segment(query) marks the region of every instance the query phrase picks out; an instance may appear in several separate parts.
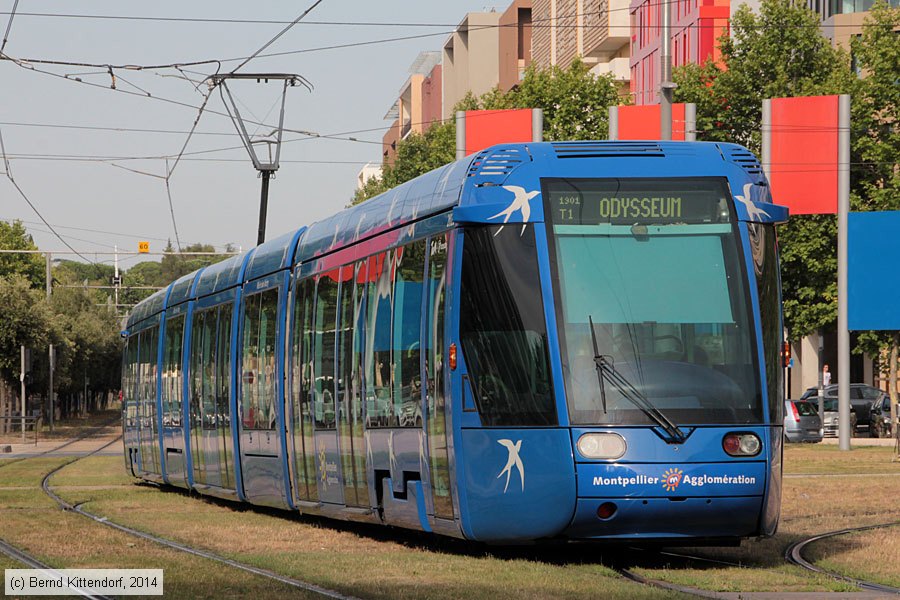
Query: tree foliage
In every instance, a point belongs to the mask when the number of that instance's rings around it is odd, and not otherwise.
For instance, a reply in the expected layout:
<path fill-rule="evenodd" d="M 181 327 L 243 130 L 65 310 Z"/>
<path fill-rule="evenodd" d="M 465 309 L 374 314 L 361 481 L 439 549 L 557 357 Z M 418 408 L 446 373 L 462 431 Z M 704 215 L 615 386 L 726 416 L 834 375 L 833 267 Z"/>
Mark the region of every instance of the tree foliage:
<path fill-rule="evenodd" d="M 820 34 L 818 16 L 803 5 L 786 0 L 763 0 L 757 14 L 744 5 L 736 13 L 732 21 L 732 34 L 720 39 L 722 58 L 720 63 L 709 61 L 702 65 L 689 65 L 676 70 L 676 101 L 697 103 L 698 139 L 740 143 L 759 153 L 761 140 L 761 102 L 767 98 L 853 93 L 859 84 L 850 68 L 849 56 L 841 50 L 832 48 L 830 42 Z M 789 223 L 779 229 L 785 321 L 791 339 L 798 339 L 819 329 L 833 327 L 836 319 L 836 221 L 833 215 L 792 216 Z"/>
<path fill-rule="evenodd" d="M 852 102 L 853 136 L 853 191 L 851 202 L 855 210 L 878 210 L 887 211 L 900 209 L 900 100 L 900 35 L 894 30 L 900 21 L 900 8 L 891 8 L 884 0 L 879 0 L 872 8 L 863 28 L 862 34 L 851 41 L 852 52 L 862 76 Z M 889 359 L 880 363 L 882 369 L 890 374 L 892 402 L 896 414 L 898 413 L 896 392 L 898 346 L 900 339 L 898 332 L 867 332 L 859 335 L 858 348 L 875 357 L 881 353 Z"/>
<path fill-rule="evenodd" d="M 15 274 L 24 276 L 30 285 L 37 288 L 45 286 L 45 264 L 43 256 L 39 254 L 11 253 L 0 253 L 0 276 L 6 276 Z M 14 221 L 10 222 L 0 221 L 0 250 L 26 250 L 31 251 L 39 249 L 34 243 L 21 221 Z"/>
<path fill-rule="evenodd" d="M 610 75 L 597 76 L 589 72 L 589 67 L 577 58 L 566 68 L 555 66 L 545 69 L 539 69 L 532 65 L 526 72 L 521 84 L 507 93 L 496 88 L 479 97 L 469 94 L 455 106 L 454 110 L 541 108 L 544 113 L 544 138 L 549 141 L 592 139 L 606 139 L 608 132 L 608 106 L 620 102 L 618 87 Z M 369 179 L 354 195 L 351 204 L 357 204 L 409 180 L 455 160 L 456 121 L 433 125 L 423 134 L 414 133 L 397 144 L 397 156 L 392 164 L 385 165 L 382 177 Z"/>
<path fill-rule="evenodd" d="M 53 325 L 51 315 L 46 304 L 43 300 L 43 292 L 33 289 L 29 280 L 18 272 L 0 276 L 0 313 L 3 317 L 0 321 L 0 375 L 8 382 L 12 384 L 17 381 L 20 368 L 20 346 L 24 345 L 28 348 L 44 348 L 48 343 Z"/>

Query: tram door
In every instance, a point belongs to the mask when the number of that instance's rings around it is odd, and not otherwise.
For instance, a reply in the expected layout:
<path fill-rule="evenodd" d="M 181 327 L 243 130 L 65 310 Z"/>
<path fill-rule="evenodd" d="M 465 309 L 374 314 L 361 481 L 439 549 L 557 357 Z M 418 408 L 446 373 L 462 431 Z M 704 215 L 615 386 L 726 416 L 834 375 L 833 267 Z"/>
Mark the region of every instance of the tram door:
<path fill-rule="evenodd" d="M 246 285 L 245 290 L 264 288 L 264 291 L 245 295 L 243 302 L 242 345 L 240 393 L 241 405 L 240 451 L 244 491 L 247 498 L 255 503 L 278 507 L 287 507 L 286 501 L 278 424 L 279 385 L 277 364 L 279 347 L 282 343 L 278 314 L 280 287 L 275 284 L 281 273 Z"/>
<path fill-rule="evenodd" d="M 193 319 L 190 364 L 191 381 L 190 390 L 190 433 L 194 483 L 228 489 L 234 489 L 234 454 L 230 429 L 231 417 L 229 405 L 230 375 L 232 304 L 228 303 L 195 312 Z"/>
<path fill-rule="evenodd" d="M 425 364 L 427 433 L 429 442 L 429 478 L 432 495 L 433 513 L 436 518 L 454 519 L 450 481 L 448 442 L 449 433 L 446 415 L 446 395 L 444 386 L 445 362 L 444 350 L 446 341 L 444 333 L 447 272 L 448 238 L 446 234 L 430 238 L 429 245 L 425 331 L 423 340 L 426 348 Z"/>
<path fill-rule="evenodd" d="M 291 436 L 293 464 L 293 488 L 301 507 L 304 503 L 318 503 L 315 442 L 313 425 L 311 385 L 312 379 L 311 345 L 316 283 L 315 278 L 308 278 L 297 282 L 293 295 L 290 360 Z"/>
<path fill-rule="evenodd" d="M 182 418 L 182 398 L 183 394 L 182 359 L 185 317 L 184 312 L 187 306 L 183 304 L 167 311 L 167 318 L 164 329 L 161 396 L 165 473 L 169 483 L 185 487 L 187 483 L 186 462 L 184 454 L 184 442 Z M 175 316 L 168 315 L 175 312 Z"/>
<path fill-rule="evenodd" d="M 325 503 L 344 504 L 344 494 L 338 437 L 336 392 L 338 387 L 336 364 L 337 336 L 337 320 L 339 305 L 339 287 L 341 268 L 316 276 L 316 290 L 311 335 L 308 340 L 311 352 L 311 378 L 310 386 L 312 419 L 314 427 L 314 441 L 318 494 L 318 500 Z"/>
<path fill-rule="evenodd" d="M 138 364 L 139 440 L 139 451 L 142 471 L 146 473 L 160 474 L 158 429 L 157 416 L 157 371 L 159 326 L 155 325 L 151 328 L 146 329 L 139 334 Z"/>
<path fill-rule="evenodd" d="M 345 504 L 349 506 L 370 507 L 369 498 L 364 430 L 362 379 L 365 346 L 364 341 L 366 318 L 365 308 L 367 261 L 341 267 L 339 301 L 337 354 L 338 360 L 337 397 L 337 428 Z"/>

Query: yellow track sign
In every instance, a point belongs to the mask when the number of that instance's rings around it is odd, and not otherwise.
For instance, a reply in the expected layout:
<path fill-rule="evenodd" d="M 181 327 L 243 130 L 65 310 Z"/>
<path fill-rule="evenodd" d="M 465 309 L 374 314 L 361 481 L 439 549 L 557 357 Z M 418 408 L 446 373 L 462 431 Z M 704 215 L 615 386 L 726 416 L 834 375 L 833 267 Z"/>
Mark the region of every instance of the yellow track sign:
<path fill-rule="evenodd" d="M 139 241 L 138 244 L 138 252 L 141 253 L 149 253 L 150 249 L 150 243 L 147 241 Z"/>

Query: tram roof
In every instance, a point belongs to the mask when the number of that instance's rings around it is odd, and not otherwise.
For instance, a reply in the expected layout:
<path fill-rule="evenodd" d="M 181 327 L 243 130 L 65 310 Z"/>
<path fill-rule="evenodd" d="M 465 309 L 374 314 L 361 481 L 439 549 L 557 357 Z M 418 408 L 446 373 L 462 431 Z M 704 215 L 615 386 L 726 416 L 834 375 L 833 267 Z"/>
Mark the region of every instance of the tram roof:
<path fill-rule="evenodd" d="M 186 275 L 171 285 L 172 291 L 166 303 L 166 289 L 158 292 L 136 305 L 128 319 L 128 327 L 161 311 L 164 306 L 172 306 L 190 298 L 203 297 L 317 257 L 406 223 L 416 221 L 461 205 L 480 202 L 479 195 L 461 195 L 467 183 L 473 186 L 498 186 L 503 184 L 517 168 L 529 163 L 572 164 L 568 159 L 582 158 L 607 159 L 672 158 L 687 165 L 704 165 L 712 169 L 721 169 L 725 166 L 741 168 L 753 183 L 764 183 L 762 168 L 753 154 L 740 145 L 706 142 L 611 141 L 575 141 L 571 142 L 520 143 L 497 145 L 434 170 L 385 192 L 361 204 L 348 208 L 309 226 L 288 232 L 238 256 L 232 257 L 201 270 L 195 288 L 191 290 L 197 271 Z M 634 168 L 639 172 L 648 166 L 637 162 Z"/>

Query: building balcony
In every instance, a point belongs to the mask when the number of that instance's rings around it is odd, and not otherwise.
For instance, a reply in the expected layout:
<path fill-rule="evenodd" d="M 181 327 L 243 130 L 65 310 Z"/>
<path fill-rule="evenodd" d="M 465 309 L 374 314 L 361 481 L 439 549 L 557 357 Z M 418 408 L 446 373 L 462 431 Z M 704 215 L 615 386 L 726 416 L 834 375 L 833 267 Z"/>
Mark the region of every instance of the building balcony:
<path fill-rule="evenodd" d="M 607 62 L 601 62 L 595 65 L 590 71 L 596 75 L 604 75 L 608 73 L 612 74 L 615 81 L 622 82 L 626 82 L 630 81 L 630 74 L 629 58 L 623 57 L 615 58 Z"/>

